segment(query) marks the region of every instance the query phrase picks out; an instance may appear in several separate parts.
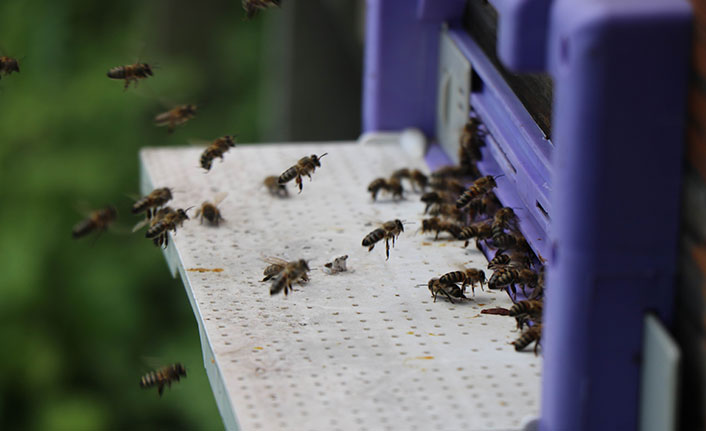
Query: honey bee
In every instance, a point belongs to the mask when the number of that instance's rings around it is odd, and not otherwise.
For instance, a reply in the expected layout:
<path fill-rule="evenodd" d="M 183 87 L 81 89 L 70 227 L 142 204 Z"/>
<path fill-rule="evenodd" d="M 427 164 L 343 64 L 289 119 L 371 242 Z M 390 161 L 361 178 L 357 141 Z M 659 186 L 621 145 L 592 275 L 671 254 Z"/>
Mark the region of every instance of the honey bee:
<path fill-rule="evenodd" d="M 17 59 L 5 56 L 0 56 L 0 76 L 9 75 L 13 72 L 20 72 L 18 61 Z"/>
<path fill-rule="evenodd" d="M 525 314 L 533 317 L 534 318 L 541 318 L 543 309 L 543 301 L 537 300 L 523 300 L 519 301 L 510 308 L 510 316 L 517 316 L 521 314 Z"/>
<path fill-rule="evenodd" d="M 510 256 L 503 253 L 496 253 L 496 255 L 492 258 L 488 264 L 487 268 L 490 269 L 496 268 L 500 266 L 505 266 L 509 264 L 511 260 Z"/>
<path fill-rule="evenodd" d="M 392 194 L 393 199 L 403 199 L 403 188 L 401 183 L 399 179 L 393 176 L 388 180 L 382 178 L 378 178 L 374 180 L 369 184 L 368 189 L 374 201 L 376 200 L 377 195 L 380 190 L 384 190 Z"/>
<path fill-rule="evenodd" d="M 444 166 L 434 171 L 431 175 L 433 179 L 450 178 L 455 177 L 459 178 L 471 176 L 473 175 L 473 171 L 466 166 Z"/>
<path fill-rule="evenodd" d="M 305 260 L 301 259 L 296 261 L 288 262 L 284 267 L 272 280 L 272 284 L 270 290 L 270 294 L 273 295 L 277 294 L 283 290 L 286 296 L 292 288 L 292 284 L 301 281 L 308 281 L 308 277 L 307 272 L 310 270 L 308 264 Z"/>
<path fill-rule="evenodd" d="M 457 285 L 452 283 L 448 284 L 443 282 L 438 278 L 432 278 L 428 283 L 428 288 L 435 302 L 439 293 L 444 294 L 451 303 L 455 303 L 453 298 L 462 299 L 469 299 L 463 294 L 463 290 Z"/>
<path fill-rule="evenodd" d="M 271 7 L 275 6 L 280 7 L 281 3 L 281 0 L 242 0 L 242 6 L 246 13 L 247 19 L 252 19 L 256 15 L 259 10 L 264 10 Z"/>
<path fill-rule="evenodd" d="M 205 149 L 200 158 L 200 166 L 208 172 L 211 168 L 213 160 L 217 157 L 223 161 L 223 154 L 231 148 L 236 146 L 235 141 L 233 136 L 227 135 L 213 141 L 212 144 Z"/>
<path fill-rule="evenodd" d="M 422 220 L 421 233 L 428 233 L 435 232 L 435 241 L 441 232 L 448 232 L 451 236 L 455 238 L 459 235 L 461 231 L 461 227 L 457 223 L 443 220 L 438 217 L 433 217 Z"/>
<path fill-rule="evenodd" d="M 278 180 L 279 184 L 284 184 L 295 178 L 300 194 L 303 187 L 302 180 L 302 176 L 308 176 L 311 181 L 311 173 L 315 172 L 316 167 L 321 167 L 320 160 L 328 153 L 325 153 L 320 156 L 314 154 L 310 156 L 302 158 L 297 162 L 297 164 L 291 167 L 281 174 Z"/>
<path fill-rule="evenodd" d="M 203 202 L 200 208 L 196 210 L 194 217 L 199 217 L 200 221 L 200 224 L 202 224 L 204 218 L 211 224 L 218 226 L 220 221 L 224 219 L 221 214 L 220 210 L 218 209 L 218 205 L 224 200 L 228 193 L 224 192 L 217 195 L 214 199 L 212 203 L 207 201 Z"/>
<path fill-rule="evenodd" d="M 190 208 L 186 209 L 187 210 L 181 209 L 163 212 L 160 217 L 154 219 L 155 221 L 146 232 L 145 237 L 153 240 L 156 246 L 160 246 L 167 247 L 168 243 L 168 231 L 176 232 L 177 227 L 183 226 L 184 221 L 189 220 L 187 213 Z"/>
<path fill-rule="evenodd" d="M 108 229 L 117 216 L 117 210 L 112 206 L 108 206 L 106 207 L 92 212 L 89 217 L 80 222 L 73 227 L 72 234 L 73 238 L 78 239 L 94 231 L 98 231 L 99 234 Z"/>
<path fill-rule="evenodd" d="M 107 76 L 112 79 L 125 79 L 125 91 L 129 86 L 130 82 L 134 82 L 136 87 L 139 79 L 145 79 L 150 76 L 153 76 L 152 67 L 145 63 L 138 63 L 115 67 L 111 69 L 107 72 Z"/>
<path fill-rule="evenodd" d="M 374 230 L 364 237 L 362 242 L 362 246 L 367 247 L 369 252 L 372 251 L 376 243 L 383 239 L 385 240 L 386 248 L 386 260 L 389 259 L 389 250 L 390 248 L 389 241 L 392 240 L 392 246 L 394 247 L 396 238 L 404 231 L 404 227 L 402 223 L 398 218 L 384 223 L 381 227 Z"/>
<path fill-rule="evenodd" d="M 323 270 L 324 272 L 330 275 L 336 274 L 340 272 L 347 272 L 347 267 L 346 262 L 349 255 L 345 255 L 336 258 L 331 262 L 325 263 Z"/>
<path fill-rule="evenodd" d="M 426 204 L 424 212 L 426 214 L 432 206 L 436 204 L 449 203 L 453 203 L 456 201 L 456 197 L 452 194 L 447 192 L 439 191 L 431 191 L 423 194 L 420 200 Z"/>
<path fill-rule="evenodd" d="M 478 246 L 478 241 L 490 238 L 492 231 L 492 225 L 486 221 L 485 221 L 463 227 L 460 231 L 456 238 L 459 240 L 465 240 L 464 248 L 467 247 L 471 239 L 476 238 Z"/>
<path fill-rule="evenodd" d="M 485 274 L 481 269 L 469 268 L 462 271 L 455 271 L 444 274 L 439 279 L 442 284 L 451 284 L 462 283 L 461 289 L 465 290 L 466 285 L 470 285 L 474 296 L 475 283 L 479 283 L 481 290 L 486 280 Z"/>
<path fill-rule="evenodd" d="M 505 229 L 510 229 L 516 227 L 517 221 L 517 217 L 512 208 L 507 207 L 503 207 L 495 213 L 492 228 L 492 237 L 495 237 L 499 235 L 504 233 Z"/>
<path fill-rule="evenodd" d="M 453 204 L 441 203 L 432 206 L 429 214 L 433 216 L 442 216 L 460 221 L 463 219 L 463 212 Z"/>
<path fill-rule="evenodd" d="M 288 196 L 288 191 L 285 185 L 280 184 L 277 176 L 269 176 L 264 179 L 263 183 L 267 189 L 269 193 L 273 196 L 277 196 L 283 198 Z"/>
<path fill-rule="evenodd" d="M 496 270 L 490 278 L 488 282 L 488 287 L 491 289 L 500 289 L 507 286 L 516 295 L 515 285 L 520 284 L 524 293 L 526 286 L 536 286 L 538 279 L 538 274 L 530 269 L 524 268 L 518 269 L 510 267 L 504 267 Z"/>
<path fill-rule="evenodd" d="M 432 189 L 438 191 L 443 191 L 458 195 L 466 191 L 466 187 L 459 181 L 452 178 L 448 178 L 443 177 L 439 178 L 433 178 L 429 184 Z"/>
<path fill-rule="evenodd" d="M 392 178 L 396 178 L 400 180 L 404 178 L 409 180 L 413 191 L 424 191 L 428 184 L 428 179 L 426 175 L 419 170 L 415 169 L 411 170 L 407 168 L 403 168 L 396 171 L 392 174 Z"/>
<path fill-rule="evenodd" d="M 184 124 L 195 116 L 196 109 L 197 109 L 196 105 L 190 104 L 186 104 L 184 105 L 178 105 L 166 112 L 158 114 L 154 119 L 155 123 L 158 127 L 167 126 L 167 130 L 170 135 L 174 130 L 177 126 Z"/>
<path fill-rule="evenodd" d="M 164 187 L 155 189 L 147 195 L 135 202 L 132 208 L 132 214 L 138 214 L 144 211 L 147 211 L 147 218 L 151 218 L 155 210 L 165 204 L 172 199 L 172 193 L 170 188 Z"/>
<path fill-rule="evenodd" d="M 269 264 L 263 272 L 264 277 L 261 281 L 263 282 L 267 281 L 280 274 L 286 267 L 290 262 L 285 260 L 273 257 L 269 257 L 264 259 Z M 308 275 L 304 274 L 300 279 L 299 284 L 309 281 Z"/>
<path fill-rule="evenodd" d="M 186 371 L 184 366 L 180 363 L 170 365 L 166 366 L 154 371 L 152 371 L 141 377 L 140 382 L 140 386 L 143 388 L 150 388 L 156 386 L 158 387 L 158 393 L 161 398 L 165 385 L 171 387 L 173 381 L 179 382 L 181 377 L 186 377 Z"/>
<path fill-rule="evenodd" d="M 154 211 L 151 218 L 146 218 L 142 220 L 135 225 L 132 230 L 133 233 L 148 225 L 151 227 L 153 226 L 162 219 L 168 214 L 175 212 L 173 208 L 169 206 L 165 206 L 158 209 Z M 155 240 L 155 245 L 159 241 Z"/>
<path fill-rule="evenodd" d="M 502 232 L 495 235 L 491 235 L 492 240 L 489 245 L 497 249 L 499 254 L 500 253 L 510 249 L 513 249 L 519 252 L 529 253 L 530 249 L 529 245 L 524 237 L 519 232 L 511 233 Z"/>
<path fill-rule="evenodd" d="M 530 267 L 531 261 L 528 255 L 524 253 L 518 251 L 514 251 L 509 255 L 502 253 L 496 253 L 495 255 L 488 264 L 488 269 L 494 269 L 510 265 L 518 266 L 523 267 Z"/>
<path fill-rule="evenodd" d="M 496 177 L 488 175 L 489 176 L 482 177 L 478 179 L 466 190 L 461 195 L 456 202 L 456 207 L 461 208 L 469 204 L 472 200 L 489 192 L 497 186 Z"/>
<path fill-rule="evenodd" d="M 516 340 L 512 343 L 514 346 L 516 351 L 521 351 L 534 341 L 535 343 L 534 352 L 536 356 L 540 340 L 541 342 L 542 326 L 540 323 L 529 328 Z"/>
<path fill-rule="evenodd" d="M 476 118 L 471 118 L 464 126 L 460 135 L 459 158 L 461 166 L 473 166 L 476 161 L 482 160 L 482 154 L 480 149 L 484 144 L 483 138 L 486 134 L 480 127 L 482 123 Z"/>

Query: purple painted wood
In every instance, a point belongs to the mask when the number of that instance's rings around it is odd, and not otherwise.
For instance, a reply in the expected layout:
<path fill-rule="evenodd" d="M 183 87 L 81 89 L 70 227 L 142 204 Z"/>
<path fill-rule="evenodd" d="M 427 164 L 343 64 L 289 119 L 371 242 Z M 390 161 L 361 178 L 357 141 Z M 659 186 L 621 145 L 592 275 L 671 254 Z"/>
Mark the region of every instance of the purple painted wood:
<path fill-rule="evenodd" d="M 637 430 L 643 321 L 646 311 L 655 311 L 669 327 L 672 317 L 684 128 L 690 43 L 690 13 L 687 2 L 663 0 L 619 1 L 556 0 L 552 11 L 549 56 L 555 84 L 553 135 L 556 145 L 553 157 L 552 224 L 550 234 L 553 252 L 547 275 L 548 286 L 545 313 L 543 390 L 541 430 Z"/>
<path fill-rule="evenodd" d="M 549 10 L 552 0 L 495 0 L 493 3 L 499 14 L 498 42 L 497 51 L 499 57 L 507 68 L 517 71 L 532 72 L 545 70 L 546 56 L 546 39 Z"/>

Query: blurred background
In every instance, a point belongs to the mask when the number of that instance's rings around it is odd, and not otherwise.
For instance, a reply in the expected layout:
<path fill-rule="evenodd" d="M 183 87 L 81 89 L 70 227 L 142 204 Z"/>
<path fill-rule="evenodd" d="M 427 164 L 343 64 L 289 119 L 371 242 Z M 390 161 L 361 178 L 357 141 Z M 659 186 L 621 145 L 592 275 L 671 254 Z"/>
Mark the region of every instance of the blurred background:
<path fill-rule="evenodd" d="M 179 146 L 236 132 L 243 143 L 313 140 L 351 140 L 359 136 L 364 1 L 330 0 L 285 1 L 281 9 L 271 9 L 246 22 L 239 0 L 200 2 L 177 0 L 98 2 L 87 0 L 6 0 L 0 3 L 0 54 L 18 58 L 21 72 L 0 79 L 0 186 L 2 190 L 0 308 L 0 429 L 76 430 L 117 429 L 219 429 L 223 428 L 204 369 L 196 323 L 180 280 L 171 278 L 161 252 L 141 236 L 127 233 L 137 220 L 128 213 L 138 186 L 138 149 L 147 146 Z M 119 209 L 118 227 L 98 238 L 71 240 L 71 229 L 88 211 L 112 203 Z M 159 398 L 155 390 L 140 390 L 139 377 L 156 366 L 182 361 L 189 375 Z M 181 102 L 200 105 L 196 118 L 170 135 L 152 125 L 153 116 Z M 154 76 L 125 91 L 122 82 L 106 78 L 108 68 L 139 61 L 157 65 Z"/>

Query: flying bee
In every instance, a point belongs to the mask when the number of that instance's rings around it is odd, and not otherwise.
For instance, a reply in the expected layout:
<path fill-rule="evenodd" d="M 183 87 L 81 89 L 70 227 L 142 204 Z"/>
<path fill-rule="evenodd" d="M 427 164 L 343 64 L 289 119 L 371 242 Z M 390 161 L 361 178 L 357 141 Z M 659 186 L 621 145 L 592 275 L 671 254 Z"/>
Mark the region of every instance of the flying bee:
<path fill-rule="evenodd" d="M 540 323 L 529 328 L 516 340 L 512 343 L 514 346 L 516 351 L 521 351 L 534 341 L 535 343 L 534 352 L 536 356 L 540 340 L 541 342 L 542 326 Z"/>
<path fill-rule="evenodd" d="M 463 294 L 463 290 L 459 286 L 454 283 L 446 283 L 442 282 L 439 278 L 432 278 L 428 283 L 428 288 L 435 302 L 439 293 L 444 294 L 451 303 L 455 303 L 453 298 L 462 299 L 469 299 Z"/>
<path fill-rule="evenodd" d="M 143 388 L 150 388 L 156 386 L 158 387 L 158 393 L 161 398 L 165 385 L 171 387 L 172 382 L 179 382 L 181 377 L 186 377 L 186 371 L 184 366 L 180 363 L 170 365 L 166 366 L 154 371 L 152 371 L 141 377 L 140 382 L 140 386 Z"/>
<path fill-rule="evenodd" d="M 525 287 L 528 286 L 534 287 L 537 283 L 538 279 L 538 274 L 530 269 L 524 268 L 518 269 L 510 267 L 504 267 L 496 270 L 490 278 L 488 282 L 488 287 L 491 289 L 501 289 L 504 287 L 508 287 L 516 295 L 515 284 L 521 284 L 523 292 L 525 292 Z"/>
<path fill-rule="evenodd" d="M 465 290 L 466 285 L 470 285 L 474 296 L 475 283 L 479 283 L 482 290 L 486 279 L 485 274 L 482 269 L 469 268 L 462 271 L 455 271 L 444 274 L 439 279 L 442 284 L 451 284 L 462 283 L 461 289 Z"/>
<path fill-rule="evenodd" d="M 482 177 L 476 180 L 468 189 L 463 192 L 456 202 L 456 207 L 461 208 L 469 204 L 473 199 L 481 196 L 491 191 L 497 186 L 496 177 L 488 175 L 489 176 Z"/>
<path fill-rule="evenodd" d="M 145 63 L 137 63 L 133 64 L 115 67 L 111 69 L 107 72 L 107 76 L 112 79 L 125 79 L 125 91 L 129 86 L 130 82 L 134 82 L 136 87 L 139 79 L 145 79 L 153 75 L 152 67 Z"/>
<path fill-rule="evenodd" d="M 454 238 L 461 233 L 461 227 L 455 222 L 443 220 L 438 217 L 433 217 L 431 218 L 423 219 L 422 222 L 421 233 L 428 233 L 435 232 L 435 241 L 441 232 L 447 232 Z"/>
<path fill-rule="evenodd" d="M 384 190 L 391 194 L 393 199 L 403 199 L 403 188 L 401 183 L 399 179 L 393 176 L 388 180 L 382 178 L 378 178 L 374 180 L 369 184 L 368 189 L 374 201 L 375 201 L 378 194 L 380 190 Z"/>
<path fill-rule="evenodd" d="M 315 172 L 316 167 L 321 167 L 320 160 L 328 153 L 325 153 L 320 156 L 313 154 L 310 156 L 302 158 L 297 162 L 297 164 L 291 167 L 281 174 L 278 180 L 279 184 L 284 184 L 296 178 L 296 183 L 299 189 L 299 193 L 301 193 L 303 187 L 302 180 L 302 176 L 308 176 L 311 181 L 311 173 Z"/>
<path fill-rule="evenodd" d="M 176 212 L 172 207 L 168 206 L 163 206 L 153 212 L 151 218 L 146 218 L 142 220 L 135 225 L 132 230 L 133 233 L 148 225 L 151 227 L 164 218 L 168 214 Z M 157 242 L 155 239 L 155 245 Z"/>
<path fill-rule="evenodd" d="M 293 292 L 292 285 L 293 283 L 301 281 L 308 281 L 308 277 L 307 272 L 310 270 L 308 264 L 305 260 L 301 259 L 297 261 L 287 262 L 283 269 L 272 279 L 272 284 L 270 290 L 270 294 L 273 295 L 278 294 L 283 289 L 286 296 L 291 289 Z"/>
<path fill-rule="evenodd" d="M 463 227 L 460 231 L 456 238 L 459 240 L 465 240 L 464 248 L 467 247 L 471 239 L 476 238 L 477 243 L 481 240 L 487 239 L 491 237 L 492 229 L 491 224 L 486 221 L 483 221 L 472 225 Z"/>
<path fill-rule="evenodd" d="M 389 259 L 390 240 L 392 240 L 392 246 L 394 247 L 396 238 L 404 231 L 404 227 L 402 223 L 398 218 L 384 223 L 381 227 L 374 230 L 364 237 L 361 246 L 368 247 L 368 251 L 372 251 L 376 243 L 384 239 L 386 246 L 386 260 Z"/>
<path fill-rule="evenodd" d="M 0 76 L 9 75 L 13 72 L 20 72 L 18 61 L 17 59 L 5 56 L 0 56 Z"/>
<path fill-rule="evenodd" d="M 464 192 L 467 188 L 461 182 L 457 180 L 452 178 L 441 177 L 439 178 L 433 178 L 429 184 L 432 189 L 438 191 L 443 191 L 451 193 L 458 195 Z"/>
<path fill-rule="evenodd" d="M 202 203 L 201 208 L 197 209 L 194 216 L 200 218 L 200 224 L 202 224 L 204 218 L 211 224 L 218 226 L 220 221 L 224 219 L 221 214 L 220 210 L 218 209 L 218 205 L 224 200 L 228 193 L 224 192 L 219 194 L 214 198 L 213 202 L 206 201 Z"/>
<path fill-rule="evenodd" d="M 186 220 L 189 220 L 187 213 L 190 208 L 186 209 L 178 209 L 174 211 L 170 211 L 165 213 L 155 221 L 146 232 L 145 237 L 153 240 L 156 246 L 160 246 L 167 247 L 168 243 L 168 232 L 171 231 L 176 232 L 177 227 L 181 227 Z"/>
<path fill-rule="evenodd" d="M 200 158 L 200 166 L 208 172 L 211 168 L 213 160 L 217 157 L 223 161 L 223 154 L 228 151 L 231 147 L 235 147 L 236 145 L 234 137 L 230 135 L 226 135 L 215 140 L 205 149 Z"/>
<path fill-rule="evenodd" d="M 242 6 L 246 13 L 247 19 L 252 19 L 256 15 L 259 10 L 264 10 L 271 7 L 275 6 L 280 7 L 281 3 L 281 0 L 242 0 Z"/>
<path fill-rule="evenodd" d="M 456 197 L 452 194 L 447 192 L 439 191 L 434 191 L 425 193 L 421 197 L 421 201 L 425 203 L 426 205 L 424 212 L 426 214 L 432 206 L 436 204 L 449 203 L 453 203 L 456 201 Z"/>
<path fill-rule="evenodd" d="M 182 125 L 194 117 L 197 109 L 196 105 L 190 104 L 176 106 L 168 111 L 158 114 L 154 119 L 155 123 L 158 127 L 167 126 L 168 133 L 171 134 L 177 126 Z"/>
<path fill-rule="evenodd" d="M 443 216 L 452 219 L 460 221 L 463 219 L 463 212 L 459 209 L 453 204 L 443 203 L 438 204 L 434 204 L 429 212 L 430 215 L 435 216 Z"/>
<path fill-rule="evenodd" d="M 74 226 L 72 232 L 73 238 L 78 239 L 94 231 L 100 232 L 99 234 L 108 229 L 117 216 L 117 210 L 112 206 L 108 206 L 106 207 L 92 212 L 89 217 L 83 220 Z"/>
<path fill-rule="evenodd" d="M 273 196 L 277 196 L 283 198 L 288 196 L 288 191 L 285 185 L 280 184 L 277 176 L 269 176 L 264 179 L 263 183 L 267 189 L 269 193 Z"/>
<path fill-rule="evenodd" d="M 155 189 L 147 195 L 135 202 L 132 208 L 132 214 L 138 214 L 147 210 L 147 218 L 151 218 L 155 210 L 165 204 L 172 199 L 172 193 L 170 188 L 164 187 Z"/>

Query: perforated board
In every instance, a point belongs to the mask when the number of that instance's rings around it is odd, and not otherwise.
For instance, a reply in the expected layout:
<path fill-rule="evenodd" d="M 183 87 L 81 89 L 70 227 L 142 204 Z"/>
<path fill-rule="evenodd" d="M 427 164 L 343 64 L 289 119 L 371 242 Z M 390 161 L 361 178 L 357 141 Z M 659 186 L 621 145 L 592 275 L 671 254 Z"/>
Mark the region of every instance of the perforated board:
<path fill-rule="evenodd" d="M 423 160 L 408 157 L 397 144 L 322 143 L 312 144 L 239 146 L 225 154 L 225 162 L 216 161 L 208 174 L 198 167 L 201 148 L 152 148 L 141 151 L 143 193 L 166 185 L 176 190 L 173 207 L 195 206 L 225 190 L 229 194 L 220 207 L 226 221 L 216 228 L 191 219 L 171 239 L 165 254 L 172 270 L 181 274 L 201 331 L 205 365 L 226 427 L 248 430 L 300 429 L 304 430 L 385 429 L 435 430 L 440 429 L 491 430 L 520 429 L 524 419 L 538 416 L 541 361 L 531 351 L 519 353 L 509 343 L 519 336 L 510 317 L 479 314 L 483 308 L 512 305 L 505 293 L 476 290 L 475 298 L 455 305 L 441 298 L 434 303 L 426 286 L 428 279 L 467 265 L 485 269 L 487 262 L 481 253 L 456 241 L 439 240 L 414 232 L 419 228 L 423 207 L 417 194 L 408 194 L 406 200 L 393 202 L 384 196 L 375 204 L 366 190 L 368 182 L 401 167 L 425 168 Z M 269 284 L 260 282 L 267 256 L 310 259 L 311 281 L 288 296 L 269 296 Z M 261 184 L 265 175 L 277 175 L 304 156 L 329 152 L 299 195 L 291 183 L 289 199 L 272 198 Z M 385 244 L 379 243 L 371 253 L 361 246 L 362 238 L 381 222 L 397 218 L 410 222 L 385 261 Z M 333 275 L 322 273 L 322 264 L 347 253 L 349 272 Z"/>

